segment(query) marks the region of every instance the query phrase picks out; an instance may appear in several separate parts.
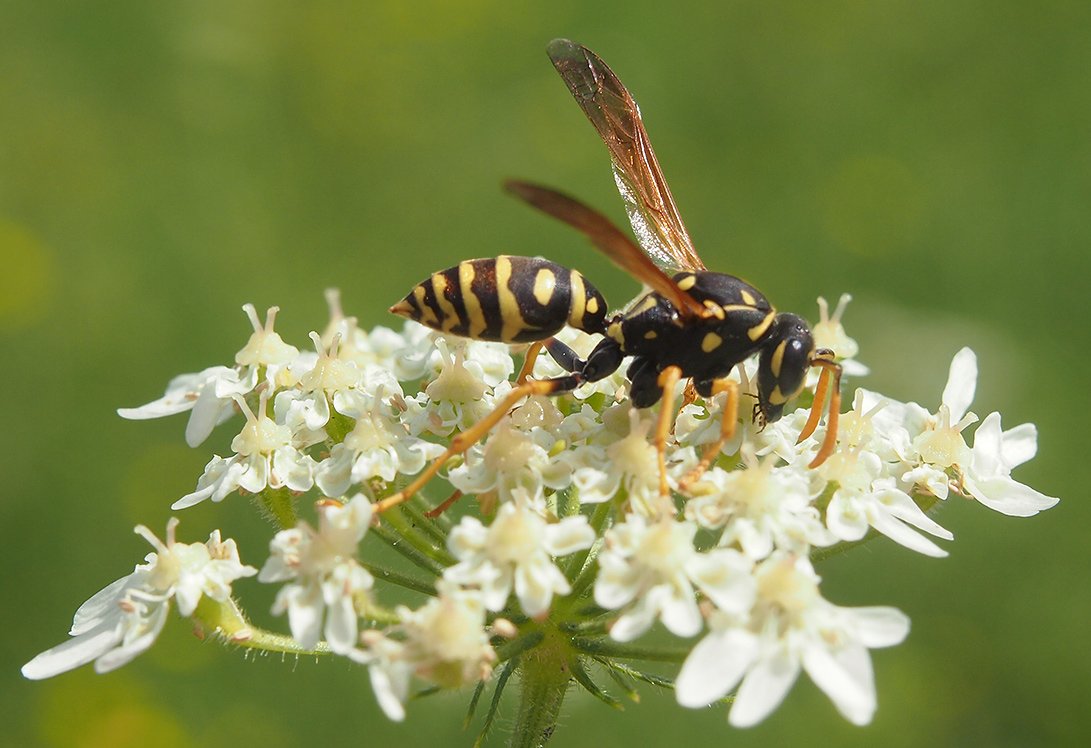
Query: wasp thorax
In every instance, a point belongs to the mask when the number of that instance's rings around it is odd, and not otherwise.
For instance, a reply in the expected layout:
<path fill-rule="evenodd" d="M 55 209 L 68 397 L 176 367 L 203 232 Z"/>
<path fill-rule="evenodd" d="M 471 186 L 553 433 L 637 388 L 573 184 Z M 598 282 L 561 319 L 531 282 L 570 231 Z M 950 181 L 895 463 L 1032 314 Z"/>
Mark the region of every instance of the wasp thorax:
<path fill-rule="evenodd" d="M 785 404 L 802 389 L 814 352 L 814 342 L 808 323 L 796 314 L 780 313 L 775 319 L 772 331 L 759 359 L 758 380 L 759 409 L 766 423 L 774 422 L 780 418 Z"/>

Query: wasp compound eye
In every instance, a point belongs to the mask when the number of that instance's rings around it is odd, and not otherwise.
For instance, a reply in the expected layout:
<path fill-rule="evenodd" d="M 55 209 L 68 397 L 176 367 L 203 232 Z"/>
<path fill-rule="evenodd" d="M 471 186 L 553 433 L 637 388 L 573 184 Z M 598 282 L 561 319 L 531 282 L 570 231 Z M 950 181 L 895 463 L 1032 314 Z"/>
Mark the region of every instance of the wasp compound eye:
<path fill-rule="evenodd" d="M 773 423 L 781 417 L 785 404 L 799 393 L 803 386 L 814 352 L 813 338 L 807 323 L 799 316 L 789 313 L 781 313 L 776 318 L 770 341 L 762 350 L 759 362 L 758 379 L 758 394 L 761 411 L 767 423 Z"/>

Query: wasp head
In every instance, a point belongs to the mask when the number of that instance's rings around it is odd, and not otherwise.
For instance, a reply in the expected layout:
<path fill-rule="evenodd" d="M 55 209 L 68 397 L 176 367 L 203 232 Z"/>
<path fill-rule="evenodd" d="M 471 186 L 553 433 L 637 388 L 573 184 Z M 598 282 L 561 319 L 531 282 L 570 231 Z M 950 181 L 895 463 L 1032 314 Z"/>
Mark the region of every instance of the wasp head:
<path fill-rule="evenodd" d="M 775 319 L 773 328 L 760 355 L 758 373 L 758 402 L 755 409 L 756 420 L 761 426 L 777 421 L 782 415 L 785 404 L 799 393 L 803 386 L 815 352 L 813 337 L 807 322 L 797 315 L 789 313 L 779 313 Z"/>

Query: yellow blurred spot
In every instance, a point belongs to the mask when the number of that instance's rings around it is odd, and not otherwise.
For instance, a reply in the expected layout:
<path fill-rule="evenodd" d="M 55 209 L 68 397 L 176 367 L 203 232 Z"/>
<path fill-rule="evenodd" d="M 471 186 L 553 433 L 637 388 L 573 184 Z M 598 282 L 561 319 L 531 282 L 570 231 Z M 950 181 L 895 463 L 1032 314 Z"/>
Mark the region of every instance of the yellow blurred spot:
<path fill-rule="evenodd" d="M 918 230 L 924 204 L 923 187 L 906 166 L 891 157 L 873 155 L 846 160 L 824 189 L 823 225 L 828 236 L 852 252 L 865 256 L 889 255 L 911 244 Z"/>
<path fill-rule="evenodd" d="M 193 745 L 193 739 L 164 705 L 153 703 L 154 691 L 122 671 L 100 677 L 87 668 L 76 673 L 66 675 L 48 683 L 39 703 L 36 718 L 39 735 L 44 745 L 68 748 L 136 748 L 146 746 L 169 748 Z"/>
<path fill-rule="evenodd" d="M 13 330 L 31 325 L 43 316 L 48 306 L 54 281 L 54 267 L 53 256 L 37 237 L 24 227 L 0 216 L 0 330 Z"/>

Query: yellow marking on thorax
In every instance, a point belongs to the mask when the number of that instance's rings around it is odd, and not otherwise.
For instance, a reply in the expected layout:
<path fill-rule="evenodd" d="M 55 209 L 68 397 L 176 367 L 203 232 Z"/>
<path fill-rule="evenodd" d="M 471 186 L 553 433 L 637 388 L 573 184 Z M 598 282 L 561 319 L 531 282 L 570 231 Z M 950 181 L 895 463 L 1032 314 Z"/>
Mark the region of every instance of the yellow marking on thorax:
<path fill-rule="evenodd" d="M 593 315 L 597 310 L 597 299 L 590 300 L 595 303 L 595 308 L 591 309 L 586 297 L 586 291 L 582 274 L 575 270 L 570 270 L 570 309 L 568 317 L 570 325 L 579 329 L 583 328 L 585 306 Z"/>
<path fill-rule="evenodd" d="M 431 307 L 425 302 L 426 290 L 423 285 L 417 285 L 412 292 L 420 310 L 420 322 L 425 325 L 435 327 L 439 325 L 439 321 Z"/>
<path fill-rule="evenodd" d="M 496 285 L 499 302 L 499 309 L 502 321 L 501 339 L 505 341 L 512 341 L 521 332 L 529 328 L 523 318 L 519 303 L 509 286 L 512 270 L 511 259 L 507 256 L 499 256 L 496 260 Z"/>
<path fill-rule="evenodd" d="M 720 320 L 724 320 L 726 317 L 726 313 L 725 308 L 710 300 L 705 300 L 704 305 L 710 312 L 715 317 Z"/>
<path fill-rule="evenodd" d="M 756 302 L 755 297 L 748 291 L 744 289 L 740 289 L 740 294 L 743 301 L 748 305 L 753 306 Z"/>
<path fill-rule="evenodd" d="M 459 324 L 460 320 L 456 310 L 452 303 L 446 297 L 446 292 L 448 285 L 447 277 L 441 273 L 437 272 L 431 278 L 433 291 L 443 316 L 442 325 L 442 331 L 447 332 Z"/>
<path fill-rule="evenodd" d="M 762 337 L 767 331 L 774 320 L 776 314 L 774 310 L 770 310 L 762 321 L 750 328 L 747 332 L 748 336 L 752 341 L 756 341 Z"/>
<path fill-rule="evenodd" d="M 696 283 L 697 279 L 696 275 L 690 274 L 680 279 L 677 283 L 678 288 L 684 291 L 687 291 L 693 287 Z"/>
<path fill-rule="evenodd" d="M 607 337 L 611 338 L 623 346 L 624 346 L 624 335 L 620 321 L 614 321 L 608 327 L 606 333 Z"/>
<path fill-rule="evenodd" d="M 659 336 L 655 330 L 648 330 L 644 335 L 644 339 L 651 340 L 656 338 Z"/>
<path fill-rule="evenodd" d="M 546 306 L 554 294 L 556 279 L 552 270 L 548 268 L 541 268 L 536 274 L 533 287 L 533 291 L 535 298 L 541 306 Z"/>
<path fill-rule="evenodd" d="M 716 349 L 722 344 L 723 340 L 719 335 L 714 332 L 708 332 L 702 340 L 701 347 L 703 352 L 708 353 Z"/>
<path fill-rule="evenodd" d="M 779 379 L 780 377 L 783 360 L 783 357 L 788 341 L 783 339 L 777 346 L 771 358 L 771 370 L 774 376 Z"/>
<path fill-rule="evenodd" d="M 594 315 L 598 313 L 599 309 L 599 300 L 595 297 L 591 297 L 586 300 L 586 311 Z"/>
<path fill-rule="evenodd" d="M 469 324 L 468 329 L 468 337 L 475 338 L 482 334 L 488 326 L 484 316 L 480 301 L 472 289 L 472 283 L 475 277 L 475 269 L 472 262 L 466 261 L 459 264 L 459 282 L 463 303 L 466 309 Z"/>

